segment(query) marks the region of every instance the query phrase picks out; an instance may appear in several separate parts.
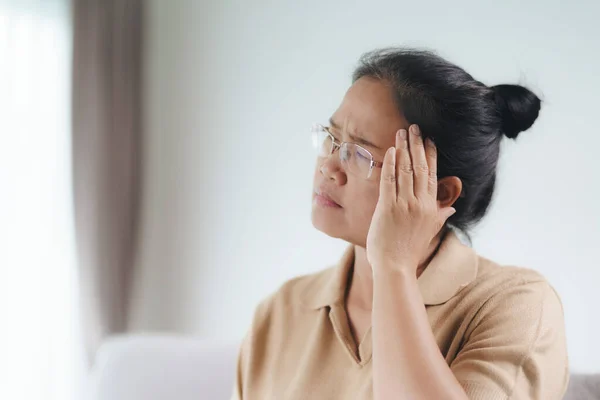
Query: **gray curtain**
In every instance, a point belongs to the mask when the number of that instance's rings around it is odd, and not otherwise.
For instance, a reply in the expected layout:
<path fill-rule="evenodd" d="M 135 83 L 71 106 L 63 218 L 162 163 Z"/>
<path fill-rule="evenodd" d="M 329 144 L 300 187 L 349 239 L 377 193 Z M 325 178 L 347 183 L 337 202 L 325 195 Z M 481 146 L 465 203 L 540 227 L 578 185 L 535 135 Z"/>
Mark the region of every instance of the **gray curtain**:
<path fill-rule="evenodd" d="M 72 135 L 75 223 L 78 257 L 83 331 L 86 348 L 90 362 L 101 341 L 108 335 L 126 330 L 128 304 L 135 253 L 141 187 L 141 122 L 142 0 L 73 0 L 73 38 Z"/>

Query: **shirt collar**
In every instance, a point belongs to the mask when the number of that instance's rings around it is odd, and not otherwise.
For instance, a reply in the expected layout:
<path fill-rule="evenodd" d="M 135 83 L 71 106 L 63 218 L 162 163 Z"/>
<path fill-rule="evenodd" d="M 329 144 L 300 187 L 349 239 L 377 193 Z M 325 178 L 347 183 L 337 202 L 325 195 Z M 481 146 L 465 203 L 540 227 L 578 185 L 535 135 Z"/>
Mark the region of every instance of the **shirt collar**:
<path fill-rule="evenodd" d="M 437 305 L 445 303 L 476 278 L 477 270 L 477 254 L 469 247 L 463 244 L 452 229 L 444 238 L 437 252 L 419 278 L 417 282 L 425 305 Z M 303 304 L 312 309 L 318 309 L 326 306 L 343 305 L 350 271 L 354 261 L 354 245 L 350 245 L 346 250 L 337 265 L 319 276 L 313 284 L 308 286 L 303 295 Z"/>

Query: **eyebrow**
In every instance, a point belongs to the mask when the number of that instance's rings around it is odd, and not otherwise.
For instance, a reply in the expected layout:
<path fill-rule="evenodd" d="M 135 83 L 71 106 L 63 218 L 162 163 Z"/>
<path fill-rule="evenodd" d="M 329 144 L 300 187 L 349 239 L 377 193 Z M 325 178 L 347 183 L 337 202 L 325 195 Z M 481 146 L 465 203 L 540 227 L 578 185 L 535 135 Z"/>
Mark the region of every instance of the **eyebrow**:
<path fill-rule="evenodd" d="M 348 133 L 348 137 L 353 141 L 357 143 L 362 144 L 382 151 L 381 147 L 380 147 L 366 139 L 361 135 L 359 136 L 351 134 L 353 133 Z M 329 125 L 338 130 L 342 130 L 341 126 L 335 122 L 331 117 L 329 120 Z"/>

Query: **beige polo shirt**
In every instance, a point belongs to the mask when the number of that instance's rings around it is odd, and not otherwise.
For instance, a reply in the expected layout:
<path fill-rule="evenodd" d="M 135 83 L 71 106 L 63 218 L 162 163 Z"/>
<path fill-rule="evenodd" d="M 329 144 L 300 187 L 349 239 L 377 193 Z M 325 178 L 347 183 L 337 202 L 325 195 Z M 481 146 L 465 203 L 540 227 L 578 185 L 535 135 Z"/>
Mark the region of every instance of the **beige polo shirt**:
<path fill-rule="evenodd" d="M 504 267 L 477 255 L 470 247 L 463 245 L 454 233 L 449 233 L 438 251 L 418 280 L 433 333 L 443 356 L 470 398 L 480 400 L 515 399 L 561 400 L 568 382 L 568 366 L 562 305 L 556 293 L 544 278 L 534 271 L 515 267 Z M 370 329 L 359 344 L 354 343 L 344 306 L 346 287 L 353 265 L 354 251 L 351 245 L 337 266 L 289 281 L 257 307 L 251 327 L 241 347 L 233 399 L 254 400 L 280 399 L 287 400 L 324 399 L 332 400 L 372 399 L 372 342 Z"/>

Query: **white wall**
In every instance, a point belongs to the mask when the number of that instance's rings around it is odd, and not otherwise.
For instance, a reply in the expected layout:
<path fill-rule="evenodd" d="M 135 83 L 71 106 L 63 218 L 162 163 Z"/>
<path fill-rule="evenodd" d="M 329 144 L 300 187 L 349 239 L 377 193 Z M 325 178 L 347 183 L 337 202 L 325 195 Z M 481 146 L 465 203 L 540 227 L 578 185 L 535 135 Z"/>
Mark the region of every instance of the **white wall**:
<path fill-rule="evenodd" d="M 591 1 L 559 6 L 559 1 L 492 1 L 424 2 L 362 2 L 358 6 L 346 1 L 226 1 L 212 2 L 151 0 L 147 31 L 145 203 L 136 292 L 132 309 L 132 329 L 174 331 L 210 336 L 241 338 L 257 302 L 288 278 L 320 269 L 336 261 L 345 245 L 312 229 L 310 218 L 313 158 L 308 132 L 311 123 L 326 120 L 341 100 L 360 53 L 378 47 L 397 44 L 432 47 L 489 85 L 520 81 L 544 96 L 543 112 L 535 127 L 504 147 L 496 201 L 487 219 L 474 233 L 474 246 L 480 253 L 501 262 L 527 266 L 541 271 L 561 293 L 565 308 L 571 364 L 576 371 L 600 371 L 599 267 L 596 245 L 600 239 L 598 159 L 600 144 L 597 122 L 600 87 L 600 30 L 595 19 L 600 13 L 600 2 Z"/>

